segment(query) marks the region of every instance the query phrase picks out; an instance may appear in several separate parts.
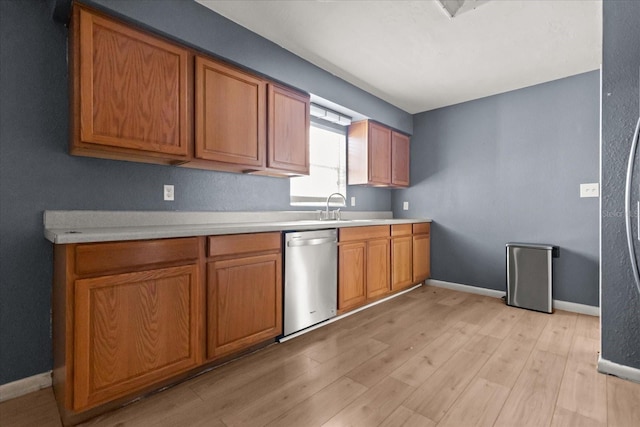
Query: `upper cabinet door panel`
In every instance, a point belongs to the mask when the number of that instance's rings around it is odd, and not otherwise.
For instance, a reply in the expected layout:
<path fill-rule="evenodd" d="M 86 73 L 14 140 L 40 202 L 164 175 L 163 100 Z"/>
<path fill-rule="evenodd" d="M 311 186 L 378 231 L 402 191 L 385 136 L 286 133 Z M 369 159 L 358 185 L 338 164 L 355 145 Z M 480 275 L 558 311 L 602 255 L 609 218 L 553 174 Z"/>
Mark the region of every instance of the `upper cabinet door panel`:
<path fill-rule="evenodd" d="M 195 154 L 197 158 L 233 164 L 260 167 L 265 167 L 266 127 L 266 83 L 259 78 L 220 63 L 200 57 L 196 57 L 196 109 L 195 113 L 196 141 Z"/>
<path fill-rule="evenodd" d="M 310 118 L 309 107 L 310 99 L 308 95 L 299 93 L 270 83 L 269 88 L 269 129 L 268 152 L 268 167 L 288 172 L 309 175 L 309 132 Z"/>
<path fill-rule="evenodd" d="M 82 142 L 142 151 L 187 156 L 188 152 L 189 121 L 188 115 L 190 63 L 187 50 L 90 12 L 84 9 L 79 9 L 79 39 L 73 42 L 79 44 L 79 70 L 75 71 L 79 80 L 80 118 L 80 138 Z"/>
<path fill-rule="evenodd" d="M 373 184 L 391 184 L 391 130 L 374 122 L 369 122 L 369 181 Z"/>
<path fill-rule="evenodd" d="M 410 180 L 410 162 L 409 158 L 410 152 L 410 140 L 409 136 L 396 132 L 392 132 L 392 153 L 391 160 L 392 164 L 391 168 L 392 172 L 392 178 L 391 183 L 395 186 L 409 186 Z"/>

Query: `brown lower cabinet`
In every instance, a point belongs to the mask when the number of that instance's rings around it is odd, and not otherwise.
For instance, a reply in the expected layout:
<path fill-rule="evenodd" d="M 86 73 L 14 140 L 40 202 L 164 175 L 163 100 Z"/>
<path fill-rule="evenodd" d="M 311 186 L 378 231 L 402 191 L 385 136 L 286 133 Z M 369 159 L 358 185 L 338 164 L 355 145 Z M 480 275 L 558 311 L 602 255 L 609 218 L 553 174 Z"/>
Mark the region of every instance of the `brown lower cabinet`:
<path fill-rule="evenodd" d="M 391 231 L 392 237 L 391 241 L 392 281 L 392 290 L 397 291 L 408 287 L 415 283 L 413 275 L 413 251 L 412 224 L 402 224 L 400 225 L 391 225 Z"/>
<path fill-rule="evenodd" d="M 211 365 L 270 341 L 282 332 L 281 234 L 276 232 L 235 235 L 61 245 L 55 245 L 53 297 L 53 341 L 54 361 L 53 386 L 64 424 L 77 423 L 155 389 L 202 370 L 205 364 Z"/>
<path fill-rule="evenodd" d="M 430 277 L 430 223 L 419 223 L 413 225 L 413 281 L 417 283 Z"/>
<path fill-rule="evenodd" d="M 147 389 L 151 385 L 197 367 L 202 361 L 201 337 L 202 311 L 201 307 L 200 238 L 185 238 L 124 242 L 55 245 L 53 301 L 54 390 L 63 414 L 82 412 L 97 406 Z"/>
<path fill-rule="evenodd" d="M 248 235 L 230 236 L 218 236 L 209 238 L 209 246 L 225 245 L 227 251 L 218 251 L 217 258 L 207 263 L 207 359 L 212 360 L 244 349 L 282 334 L 282 290 L 280 232 Z"/>
<path fill-rule="evenodd" d="M 366 227 L 343 228 L 339 229 L 338 266 L 339 275 L 338 280 L 338 309 L 341 313 L 365 304 L 368 300 L 380 297 L 390 292 L 390 250 L 389 242 L 390 230 L 389 226 L 370 226 Z"/>
<path fill-rule="evenodd" d="M 54 391 L 65 424 L 77 423 L 151 391 L 268 342 L 282 334 L 282 241 L 280 232 L 115 242 L 56 245 L 54 252 L 53 315 Z M 419 281 L 429 277 L 430 224 L 341 228 L 339 234 L 339 281 L 338 290 L 339 312 L 345 312 L 400 289 Z"/>
<path fill-rule="evenodd" d="M 430 276 L 430 223 L 411 223 L 388 226 L 372 226 L 345 228 L 339 229 L 338 296 L 338 311 L 344 313 L 392 293 L 402 290 L 421 282 Z"/>

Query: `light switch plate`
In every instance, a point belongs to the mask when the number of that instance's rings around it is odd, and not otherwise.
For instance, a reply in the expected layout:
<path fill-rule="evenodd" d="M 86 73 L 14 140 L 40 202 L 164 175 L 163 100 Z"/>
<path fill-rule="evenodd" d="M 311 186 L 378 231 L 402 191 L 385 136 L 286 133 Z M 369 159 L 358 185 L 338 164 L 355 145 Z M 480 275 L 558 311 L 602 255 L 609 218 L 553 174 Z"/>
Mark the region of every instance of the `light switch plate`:
<path fill-rule="evenodd" d="M 409 208 L 409 203 L 408 201 L 404 201 L 403 204 L 403 210 L 408 210 Z"/>
<path fill-rule="evenodd" d="M 356 200 L 355 196 L 352 196 L 351 199 L 351 204 L 352 208 L 354 206 L 356 206 Z"/>
<path fill-rule="evenodd" d="M 174 185 L 164 185 L 164 200 L 167 201 L 174 201 Z"/>
<path fill-rule="evenodd" d="M 580 184 L 580 197 L 582 198 L 593 197 L 599 197 L 599 184 L 597 183 L 587 183 L 583 184 Z"/>

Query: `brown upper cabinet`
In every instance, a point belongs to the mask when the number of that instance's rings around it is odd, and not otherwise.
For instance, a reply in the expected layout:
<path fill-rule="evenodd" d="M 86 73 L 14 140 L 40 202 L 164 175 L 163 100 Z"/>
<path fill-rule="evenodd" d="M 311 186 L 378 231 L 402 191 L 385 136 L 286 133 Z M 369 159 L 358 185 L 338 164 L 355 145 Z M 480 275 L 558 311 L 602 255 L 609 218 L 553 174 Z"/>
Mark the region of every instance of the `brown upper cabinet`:
<path fill-rule="evenodd" d="M 280 176 L 305 175 L 309 173 L 309 95 L 287 87 L 215 59 L 194 54 L 190 49 L 137 29 L 87 8 L 76 5 L 73 10 L 71 47 L 72 102 L 71 125 L 73 130 L 70 152 L 77 155 L 166 164 L 175 164 L 198 168 Z"/>
<path fill-rule="evenodd" d="M 72 134 L 70 152 L 76 155 L 141 161 L 155 163 L 178 164 L 187 160 L 192 126 L 189 115 L 191 90 L 192 60 L 188 50 L 157 37 L 149 35 L 87 9 L 76 6 L 73 11 L 71 44 Z"/>
<path fill-rule="evenodd" d="M 410 183 L 410 163 L 409 159 L 410 147 L 410 139 L 407 135 L 392 131 L 392 138 L 391 145 L 392 149 L 391 162 L 391 174 L 392 172 L 391 182 L 392 186 L 401 187 L 408 187 Z"/>
<path fill-rule="evenodd" d="M 366 185 L 386 187 L 409 187 L 409 161 L 410 139 L 407 135 L 400 133 L 373 121 L 365 120 L 366 121 L 355 122 L 349 127 L 348 156 L 348 185 Z"/>
<path fill-rule="evenodd" d="M 195 158 L 216 162 L 209 165 L 242 172 L 264 169 L 267 131 L 266 124 L 266 82 L 257 77 L 208 58 L 196 57 L 195 124 Z"/>
<path fill-rule="evenodd" d="M 268 84 L 268 100 L 269 104 L 268 113 L 268 151 L 267 164 L 268 168 L 274 171 L 279 171 L 286 175 L 309 175 L 309 137 L 310 115 L 310 96 L 276 84 Z"/>

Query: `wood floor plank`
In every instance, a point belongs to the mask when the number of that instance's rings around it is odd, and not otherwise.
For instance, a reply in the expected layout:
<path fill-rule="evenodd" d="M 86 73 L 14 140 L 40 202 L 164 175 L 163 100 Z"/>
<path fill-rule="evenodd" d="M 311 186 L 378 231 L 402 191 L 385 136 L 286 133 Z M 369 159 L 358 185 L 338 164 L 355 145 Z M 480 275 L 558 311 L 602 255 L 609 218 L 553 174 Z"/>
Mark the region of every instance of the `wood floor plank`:
<path fill-rule="evenodd" d="M 268 426 L 319 426 L 325 422 L 366 391 L 368 388 L 346 377 L 342 377 L 333 383 L 294 407 L 275 420 L 268 424 Z"/>
<path fill-rule="evenodd" d="M 580 313 L 577 317 L 575 333 L 576 335 L 594 340 L 600 340 L 600 318 L 596 316 L 585 315 Z"/>
<path fill-rule="evenodd" d="M 116 426 L 227 427 L 231 425 L 255 426 L 269 423 L 273 426 L 361 425 L 402 426 L 490 425 L 495 416 L 495 426 L 640 426 L 640 385 L 595 372 L 601 343 L 598 318 L 557 311 L 551 315 L 507 306 L 499 299 L 429 286 L 425 286 L 281 344 L 275 344 L 131 405 L 88 421 L 89 426 Z M 51 388 L 0 404 L 0 426 L 60 426 L 58 415 Z"/>
<path fill-rule="evenodd" d="M 607 401 L 606 376 L 597 372 L 593 366 L 579 362 L 568 363 L 561 385 L 556 406 L 579 414 L 597 421 L 603 424 L 607 423 Z"/>
<path fill-rule="evenodd" d="M 517 322 L 523 315 L 523 310 L 505 305 L 498 309 L 498 315 L 492 320 L 486 323 L 478 333 L 484 335 L 489 335 L 497 338 L 504 339 L 511 333 Z"/>
<path fill-rule="evenodd" d="M 476 378 L 469 386 L 456 402 L 454 406 L 447 413 L 438 425 L 438 427 L 457 427 L 461 426 L 470 427 L 492 427 L 510 393 L 510 388 L 497 384 L 493 383 L 481 378 Z"/>
<path fill-rule="evenodd" d="M 446 362 L 469 341 L 479 328 L 479 326 L 462 322 L 458 322 L 451 328 L 444 332 L 403 364 L 389 374 L 390 376 L 402 381 L 411 386 L 418 387 L 422 384 L 441 366 Z"/>
<path fill-rule="evenodd" d="M 603 425 L 607 424 L 607 398 L 606 375 L 597 372 L 597 355 L 598 342 L 590 338 L 574 334 L 574 339 L 569 354 L 556 405 L 556 413 L 560 408 L 593 420 Z M 560 413 L 559 420 L 563 419 Z"/>
<path fill-rule="evenodd" d="M 531 339 L 538 340 L 542 332 L 545 328 L 551 316 L 547 314 L 522 309 L 522 315 L 514 327 L 509 335 L 509 337 L 516 339 L 521 339 L 526 340 Z"/>
<path fill-rule="evenodd" d="M 612 427 L 640 426 L 640 384 L 635 383 L 612 376 L 607 376 L 607 403 L 608 425 Z"/>
<path fill-rule="evenodd" d="M 460 304 L 468 298 L 473 298 L 473 294 L 452 292 L 443 298 L 438 301 L 437 304 L 449 306 L 450 307 L 455 306 Z"/>
<path fill-rule="evenodd" d="M 266 373 L 258 364 L 254 373 L 252 369 L 245 369 L 232 375 L 219 379 L 214 375 L 208 376 L 211 381 L 207 383 L 206 379 L 190 384 L 190 388 L 203 400 L 215 402 L 222 412 L 238 405 L 238 403 L 253 396 L 259 396 L 270 391 L 274 385 L 296 378 L 305 372 L 318 366 L 320 364 L 303 354 L 288 358 L 283 358 L 281 363 L 269 365 L 270 369 Z"/>
<path fill-rule="evenodd" d="M 262 426 L 284 414 L 298 404 L 329 385 L 351 370 L 387 348 L 387 345 L 370 339 L 367 343 L 354 348 L 306 372 L 292 380 L 275 385 L 261 397 L 255 397 L 240 408 L 234 411 L 227 411 L 222 417 L 223 422 L 228 426 Z"/>
<path fill-rule="evenodd" d="M 459 351 L 420 386 L 405 402 L 404 406 L 419 413 L 432 420 L 438 422 L 446 413 L 453 403 L 464 390 L 479 370 L 499 345 L 500 340 L 493 337 L 476 335 Z"/>
<path fill-rule="evenodd" d="M 577 314 L 561 311 L 557 311 L 552 315 L 550 315 L 550 319 L 545 328 L 540 336 L 536 345 L 536 349 L 553 353 L 563 356 L 567 355 L 572 344 L 577 318 Z"/>
<path fill-rule="evenodd" d="M 560 407 L 557 407 L 552 420 L 551 427 L 606 427 L 607 424 L 568 410 Z"/>
<path fill-rule="evenodd" d="M 0 403 L 0 424 L 3 427 L 30 427 L 34 426 L 51 427 L 57 427 L 61 426 L 60 418 L 58 412 L 52 389 L 51 387 L 41 390 Z"/>
<path fill-rule="evenodd" d="M 109 412 L 93 419 L 81 425 L 87 427 L 132 425 L 133 426 L 156 425 L 166 418 L 171 417 L 173 413 L 179 413 L 197 408 L 202 402 L 198 395 L 193 392 L 187 384 L 183 383 L 174 387 L 168 392 L 154 394 L 146 398 L 118 410 Z"/>
<path fill-rule="evenodd" d="M 483 378 L 493 383 L 500 384 L 509 388 L 513 386 L 525 365 L 528 357 L 536 343 L 535 339 L 521 337 L 517 338 L 510 337 L 502 341 L 502 342 L 496 351 L 478 373 L 478 377 Z"/>
<path fill-rule="evenodd" d="M 377 384 L 333 417 L 323 425 L 327 427 L 348 426 L 376 426 L 382 423 L 392 412 L 396 410 L 407 397 L 414 389 L 400 381 L 391 378 L 387 378 Z"/>
<path fill-rule="evenodd" d="M 566 358 L 550 352 L 534 349 L 521 374 L 513 388 L 495 424 L 496 427 L 531 426 L 548 426 L 552 419 L 556 400 L 566 362 Z"/>
<path fill-rule="evenodd" d="M 498 301 L 497 299 L 484 296 L 474 295 L 459 305 L 463 308 L 456 313 L 458 315 L 457 320 L 478 325 L 483 326 L 492 321 L 498 314 L 498 310 L 504 307 L 503 303 Z"/>
<path fill-rule="evenodd" d="M 379 427 L 435 427 L 436 423 L 421 415 L 403 406 L 400 406 L 379 425 Z"/>
<path fill-rule="evenodd" d="M 600 341 L 589 338 L 576 335 L 569 355 L 569 360 L 571 360 L 589 365 L 596 369 L 600 351 Z"/>

